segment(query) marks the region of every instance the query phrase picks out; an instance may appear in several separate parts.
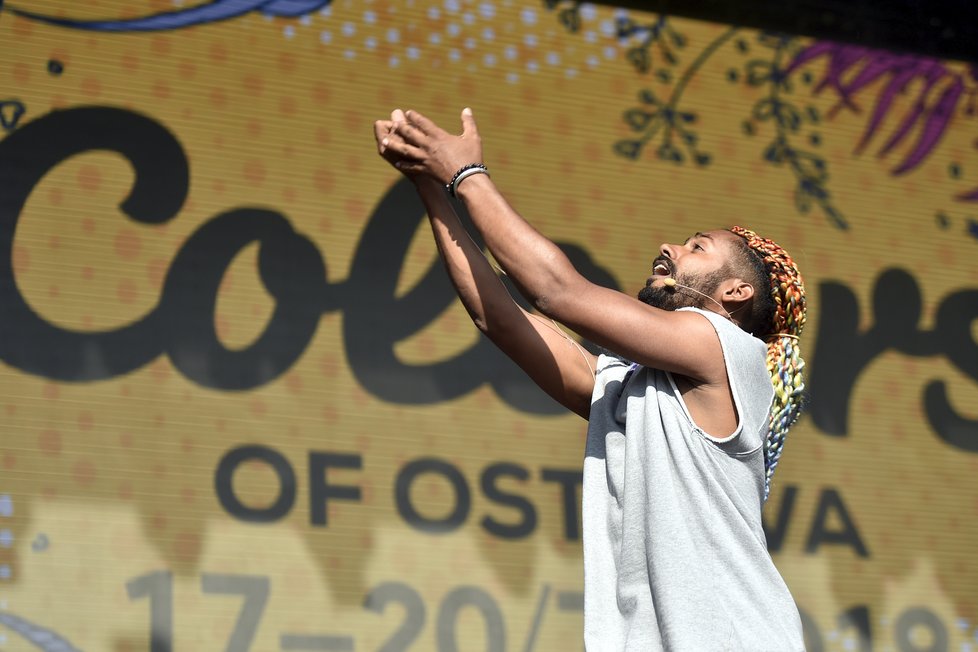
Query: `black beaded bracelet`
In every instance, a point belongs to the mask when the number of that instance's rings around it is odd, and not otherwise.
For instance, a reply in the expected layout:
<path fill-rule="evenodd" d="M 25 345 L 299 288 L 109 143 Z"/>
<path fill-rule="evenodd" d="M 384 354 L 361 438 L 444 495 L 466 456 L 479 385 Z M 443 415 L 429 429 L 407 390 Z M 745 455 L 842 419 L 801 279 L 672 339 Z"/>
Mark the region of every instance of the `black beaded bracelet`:
<path fill-rule="evenodd" d="M 453 197 L 457 197 L 456 191 L 459 184 L 463 179 L 474 174 L 485 174 L 489 176 L 488 168 L 483 164 L 479 163 L 473 163 L 461 167 L 454 175 L 448 184 L 446 184 L 446 191 Z"/>

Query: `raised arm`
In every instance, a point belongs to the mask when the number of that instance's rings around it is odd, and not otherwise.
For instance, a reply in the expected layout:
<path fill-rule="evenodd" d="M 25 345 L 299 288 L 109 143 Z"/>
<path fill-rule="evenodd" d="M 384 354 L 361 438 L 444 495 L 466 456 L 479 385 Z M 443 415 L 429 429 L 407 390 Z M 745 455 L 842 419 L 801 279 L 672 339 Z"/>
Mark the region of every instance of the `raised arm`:
<path fill-rule="evenodd" d="M 537 231 L 514 210 L 486 174 L 472 174 L 456 187 L 458 195 L 464 202 L 489 249 L 529 301 L 543 313 L 553 317 L 594 342 L 639 363 L 679 373 L 694 379 L 709 382 L 725 382 L 725 369 L 716 334 L 709 322 L 694 313 L 661 310 L 618 292 L 592 284 L 577 272 L 560 249 Z M 448 183 L 458 169 L 469 164 L 482 163 L 481 141 L 471 112 L 467 109 L 462 114 L 463 132 L 460 137 L 448 134 L 421 114 L 411 110 L 388 139 L 388 145 L 404 158 L 400 168 L 410 173 L 428 175 L 442 183 Z"/>
<path fill-rule="evenodd" d="M 583 417 L 588 417 L 594 381 L 592 370 L 596 362 L 595 357 L 567 337 L 548 320 L 526 312 L 513 300 L 481 251 L 464 229 L 441 184 L 427 176 L 413 176 L 413 180 L 426 209 L 436 244 L 449 276 L 465 308 L 477 327 L 524 370 L 544 391 L 564 406 Z M 389 160 L 396 161 L 386 151 L 382 143 L 391 126 L 391 121 L 379 121 L 374 125 L 380 151 Z"/>

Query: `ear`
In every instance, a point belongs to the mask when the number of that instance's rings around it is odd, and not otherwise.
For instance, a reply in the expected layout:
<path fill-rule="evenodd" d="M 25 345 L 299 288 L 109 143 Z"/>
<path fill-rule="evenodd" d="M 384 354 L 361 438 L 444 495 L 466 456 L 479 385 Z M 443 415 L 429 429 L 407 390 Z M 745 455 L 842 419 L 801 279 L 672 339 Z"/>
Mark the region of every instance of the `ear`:
<path fill-rule="evenodd" d="M 747 306 L 753 297 L 754 293 L 754 289 L 751 284 L 739 278 L 731 278 L 724 283 L 721 296 L 721 301 L 725 309 L 730 314 Z"/>
<path fill-rule="evenodd" d="M 721 304 L 727 312 L 727 316 L 743 329 L 744 321 L 750 312 L 750 303 L 754 296 L 754 286 L 741 278 L 732 278 L 725 283 L 720 298 Z"/>
<path fill-rule="evenodd" d="M 752 285 L 742 279 L 736 278 L 730 280 L 728 286 L 723 293 L 723 301 L 741 302 L 748 301 L 753 297 L 754 289 Z"/>

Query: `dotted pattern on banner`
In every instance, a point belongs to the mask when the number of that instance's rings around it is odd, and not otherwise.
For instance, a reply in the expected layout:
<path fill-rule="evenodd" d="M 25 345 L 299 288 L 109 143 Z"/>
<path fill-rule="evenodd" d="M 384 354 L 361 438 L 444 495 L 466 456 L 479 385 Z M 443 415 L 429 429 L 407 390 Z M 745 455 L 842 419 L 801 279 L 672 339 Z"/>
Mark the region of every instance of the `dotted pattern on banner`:
<path fill-rule="evenodd" d="M 798 214 L 790 171 L 763 161 L 761 140 L 742 134 L 758 92 L 726 79 L 739 51 L 732 40 L 689 81 L 683 101 L 698 112 L 698 137 L 715 161 L 702 168 L 659 161 L 651 151 L 633 162 L 614 153 L 613 143 L 633 135 L 622 116 L 645 86 L 665 93 L 670 85 L 637 73 L 626 58 L 634 43 L 617 37 L 615 20 L 643 14 L 581 4 L 579 32 L 569 33 L 543 3 L 396 0 L 339 1 L 298 19 L 267 18 L 259 13 L 169 32 L 103 34 L 60 28 L 2 14 L 0 87 L 25 104 L 21 125 L 54 110 L 94 104 L 127 108 L 152 117 L 175 135 L 190 161 L 189 197 L 172 221 L 150 225 L 128 220 L 119 207 L 134 183 L 132 166 L 115 154 L 96 150 L 64 161 L 39 181 L 22 212 L 14 238 L 13 265 L 18 291 L 43 320 L 76 333 L 120 329 L 155 311 L 176 255 L 196 231 L 227 210 L 257 206 L 280 212 L 320 252 L 330 285 L 345 282 L 376 205 L 398 177 L 374 152 L 371 123 L 396 107 L 419 109 L 454 131 L 463 105 L 475 109 L 493 178 L 516 207 L 550 238 L 581 248 L 630 295 L 642 287 L 658 245 L 716 225 L 745 222 L 791 250 L 807 278 L 812 318 L 801 346 L 815 365 L 823 283 L 845 284 L 859 305 L 859 332 L 874 326 L 873 290 L 881 271 L 894 267 L 910 271 L 923 299 L 919 329 L 928 333 L 948 295 L 973 288 L 977 271 L 972 242 L 953 229 L 934 228 L 933 207 L 964 188 L 946 173 L 952 162 L 970 173 L 978 162 L 963 118 L 921 169 L 895 178 L 886 160 L 852 154 L 865 126 L 860 117 L 840 111 L 822 132 L 821 150 L 831 163 L 833 200 L 849 208 L 850 228 L 842 232 L 816 211 Z M 80 649 L 145 649 L 148 597 L 129 598 L 127 583 L 162 568 L 173 572 L 178 648 L 218 648 L 234 626 L 241 603 L 201 591 L 203 574 L 268 576 L 272 589 L 253 648 L 278 649 L 280 631 L 354 631 L 358 648 L 377 648 L 395 625 L 361 606 L 369 590 L 394 579 L 420 593 L 429 616 L 417 642 L 420 649 L 435 648 L 434 622 L 445 597 L 462 584 L 486 591 L 504 613 L 509 647 L 522 646 L 545 585 L 571 605 L 580 585 L 580 541 L 567 539 L 559 485 L 542 480 L 543 469 L 579 470 L 584 424 L 574 416 L 540 416 L 515 409 L 488 386 L 430 405 L 397 404 L 377 398 L 358 382 L 347 358 L 344 310 L 327 310 L 301 357 L 279 378 L 247 391 L 221 391 L 196 384 L 162 354 L 133 372 L 98 382 L 59 382 L 0 366 L 5 445 L 0 452 L 0 601 L 0 609 L 58 629 Z M 894 626 L 914 605 L 926 605 L 946 627 L 953 646 L 974 645 L 978 567 L 973 562 L 976 458 L 937 439 L 920 398 L 931 378 L 945 380 L 950 402 L 966 419 L 977 419 L 975 382 L 944 355 L 912 357 L 888 349 L 862 371 L 851 395 L 848 437 L 828 437 L 805 418 L 791 434 L 766 513 L 769 527 L 784 513 L 788 526 L 774 559 L 830 649 L 845 649 L 856 641 L 838 618 L 854 605 L 868 605 L 880 647 L 896 644 Z M 214 491 L 214 470 L 229 449 L 255 443 L 279 452 L 296 475 L 296 499 L 283 519 L 265 526 L 233 519 L 221 506 Z M 394 506 L 395 479 L 407 463 L 434 456 L 458 469 L 472 495 L 468 518 L 455 532 L 437 535 L 412 530 Z M 252 243 L 231 261 L 222 279 L 212 321 L 222 345 L 240 351 L 259 339 L 276 307 L 258 272 L 259 246 Z M 481 340 L 456 301 L 392 347 L 403 365 L 428 365 L 453 358 Z M 484 495 L 480 475 L 498 461 L 517 464 L 528 474 L 499 484 L 534 508 L 537 527 L 524 539 L 506 540 L 486 533 L 483 518 L 512 525 L 520 511 Z M 360 455 L 362 469 L 328 469 L 329 484 L 359 487 L 360 501 L 330 500 L 324 525 L 311 523 L 309 456 L 324 452 Z M 137 17 L 201 3 L 103 1 L 72 4 L 39 1 L 31 10 L 83 19 Z M 233 491 L 243 504 L 264 509 L 281 492 L 280 477 L 264 462 L 248 462 L 233 475 Z M 426 225 L 419 219 L 392 292 L 404 298 L 438 262 Z M 410 498 L 425 518 L 438 519 L 457 507 L 457 491 L 445 478 L 429 473 L 412 484 Z M 537 649 L 579 646 L 580 613 L 554 610 L 544 618 Z M 840 503 L 869 551 L 868 558 L 832 541 L 809 549 L 820 508 L 835 496 L 822 525 L 829 533 L 844 531 Z M 677 20 L 689 58 L 726 32 L 726 26 Z M 485 638 L 485 623 L 462 611 L 457 640 Z M 835 101 L 824 93 L 809 100 L 826 116 Z M 898 100 L 895 116 L 913 108 L 910 96 Z"/>

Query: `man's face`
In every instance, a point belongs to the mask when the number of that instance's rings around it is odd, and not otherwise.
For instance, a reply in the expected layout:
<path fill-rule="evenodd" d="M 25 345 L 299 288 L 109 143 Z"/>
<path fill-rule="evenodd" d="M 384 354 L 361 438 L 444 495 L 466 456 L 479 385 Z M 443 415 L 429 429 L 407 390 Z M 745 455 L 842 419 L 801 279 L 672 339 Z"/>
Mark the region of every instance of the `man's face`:
<path fill-rule="evenodd" d="M 687 290 L 680 286 L 686 286 L 719 300 L 714 294 L 721 283 L 729 277 L 728 266 L 731 256 L 731 238 L 739 237 L 727 231 L 719 230 L 696 234 L 681 244 L 663 244 L 660 248 L 660 255 L 653 260 L 653 274 L 638 294 L 638 299 L 657 308 L 672 310 L 682 307 L 712 307 L 712 302 L 700 294 Z M 676 281 L 676 287 L 669 287 L 664 282 L 669 277 Z"/>

